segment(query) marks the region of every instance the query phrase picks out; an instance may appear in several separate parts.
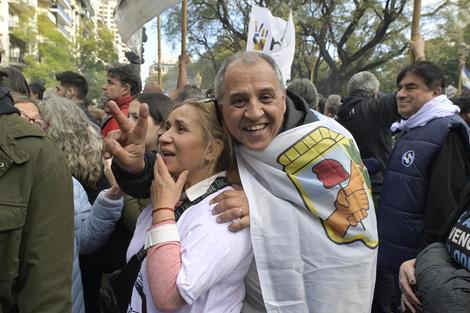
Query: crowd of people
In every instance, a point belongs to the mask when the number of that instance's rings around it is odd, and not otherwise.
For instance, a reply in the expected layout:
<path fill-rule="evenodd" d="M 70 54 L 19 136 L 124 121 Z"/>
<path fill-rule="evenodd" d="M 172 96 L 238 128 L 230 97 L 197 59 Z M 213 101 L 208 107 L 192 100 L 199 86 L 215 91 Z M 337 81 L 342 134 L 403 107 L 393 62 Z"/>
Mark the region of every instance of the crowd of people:
<path fill-rule="evenodd" d="M 55 89 L 29 82 L 17 68 L 0 67 L 0 304 L 0 312 L 249 312 L 467 312 L 470 304 L 470 182 L 469 95 L 449 100 L 445 94 L 445 76 L 440 66 L 426 59 L 423 38 L 408 42 L 416 60 L 396 73 L 397 92 L 390 94 L 381 93 L 379 80 L 371 72 L 358 72 L 349 79 L 346 96 L 334 94 L 322 98 L 309 78 L 301 78 L 285 83 L 278 65 L 268 54 L 239 51 L 225 60 L 217 73 L 213 89 L 204 91 L 188 83 L 186 67 L 190 60 L 186 50 L 179 58 L 177 88 L 166 93 L 155 81 L 143 85 L 136 67 L 127 63 L 109 67 L 99 109 L 87 97 L 89 84 L 83 75 L 72 71 L 57 73 Z"/>

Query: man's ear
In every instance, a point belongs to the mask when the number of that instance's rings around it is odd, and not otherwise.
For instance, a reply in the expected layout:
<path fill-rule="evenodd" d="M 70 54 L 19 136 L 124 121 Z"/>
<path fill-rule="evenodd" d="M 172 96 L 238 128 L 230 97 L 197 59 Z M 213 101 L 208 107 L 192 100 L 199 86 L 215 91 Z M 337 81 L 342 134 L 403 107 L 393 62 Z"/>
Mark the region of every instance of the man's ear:
<path fill-rule="evenodd" d="M 129 84 L 124 84 L 122 88 L 123 88 L 123 95 L 127 96 L 131 94 L 130 93 L 131 88 Z"/>
<path fill-rule="evenodd" d="M 443 91 L 441 87 L 437 87 L 433 89 L 433 96 L 436 97 L 440 96 L 441 95 Z"/>
<path fill-rule="evenodd" d="M 68 99 L 72 99 L 74 97 L 75 93 L 75 92 L 73 88 L 69 88 L 67 92 L 67 95 Z"/>

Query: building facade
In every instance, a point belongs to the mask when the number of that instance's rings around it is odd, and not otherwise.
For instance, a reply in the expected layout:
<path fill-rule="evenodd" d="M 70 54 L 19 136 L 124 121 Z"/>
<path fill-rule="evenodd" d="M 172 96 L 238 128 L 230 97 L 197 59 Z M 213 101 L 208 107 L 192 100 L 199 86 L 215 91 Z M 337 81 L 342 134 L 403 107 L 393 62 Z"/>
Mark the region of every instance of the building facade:
<path fill-rule="evenodd" d="M 0 0 L 0 50 L 4 49 L 2 65 L 14 66 L 21 69 L 25 64 L 24 58 L 25 58 L 27 47 L 25 42 L 15 37 L 13 30 L 19 26 L 20 17 L 22 13 L 39 12 L 46 13 L 49 19 L 68 40 L 74 45 L 78 37 L 83 35 L 82 28 L 87 23 L 91 23 L 96 26 L 100 24 L 104 25 L 114 34 L 114 47 L 119 56 L 119 61 L 123 63 L 129 63 L 124 55 L 127 47 L 121 40 L 115 23 L 113 17 L 113 11 L 117 4 L 117 0 Z"/>

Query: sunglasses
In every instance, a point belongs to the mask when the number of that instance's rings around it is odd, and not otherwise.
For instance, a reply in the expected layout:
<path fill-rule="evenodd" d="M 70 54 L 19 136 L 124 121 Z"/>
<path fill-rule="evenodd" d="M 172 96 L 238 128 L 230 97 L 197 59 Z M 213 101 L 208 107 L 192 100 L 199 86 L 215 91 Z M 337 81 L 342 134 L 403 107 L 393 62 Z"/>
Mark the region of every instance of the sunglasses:
<path fill-rule="evenodd" d="M 41 130 L 46 131 L 50 125 L 51 124 L 47 121 L 42 119 L 37 119 L 31 118 L 28 116 L 24 114 L 21 114 L 21 117 L 27 121 L 33 123 L 38 126 Z"/>
<path fill-rule="evenodd" d="M 212 98 L 206 98 L 204 99 L 200 99 L 196 100 L 199 102 L 206 103 L 213 102 L 215 107 L 217 116 L 217 121 L 218 119 L 219 125 L 223 126 L 222 125 L 222 114 L 220 110 L 219 104 L 217 100 L 218 99 Z"/>

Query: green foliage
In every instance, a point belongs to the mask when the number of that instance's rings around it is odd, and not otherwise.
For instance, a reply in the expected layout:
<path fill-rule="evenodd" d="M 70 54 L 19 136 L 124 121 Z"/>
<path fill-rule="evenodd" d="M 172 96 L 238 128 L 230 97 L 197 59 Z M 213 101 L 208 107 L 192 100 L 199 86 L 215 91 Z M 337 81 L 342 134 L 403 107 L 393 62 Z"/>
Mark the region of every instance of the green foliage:
<path fill-rule="evenodd" d="M 158 73 L 153 74 L 149 75 L 145 81 L 145 83 L 147 83 L 151 81 L 158 82 Z"/>
<path fill-rule="evenodd" d="M 72 58 L 73 45 L 57 28 L 50 20 L 46 14 L 37 14 L 33 11 L 20 17 L 20 26 L 12 33 L 15 37 L 26 44 L 26 50 L 28 54 L 25 58 L 26 66 L 23 71 L 23 75 L 33 81 L 40 81 L 45 83 L 46 87 L 50 87 L 55 86 L 56 82 L 54 73 L 69 70 L 74 70 L 73 57 Z"/>
<path fill-rule="evenodd" d="M 29 81 L 36 81 L 44 83 L 46 88 L 56 86 L 55 74 L 68 70 L 78 72 L 86 77 L 89 84 L 88 98 L 99 98 L 102 92 L 101 85 L 106 81 L 106 65 L 118 62 L 118 56 L 114 49 L 112 32 L 100 25 L 97 30 L 92 22 L 87 22 L 80 28 L 74 43 L 65 36 L 49 18 L 46 13 L 38 13 L 33 10 L 20 17 L 20 27 L 14 30 L 13 34 L 16 39 L 26 47 L 27 56 L 25 58 L 26 65 L 22 72 Z"/>
<path fill-rule="evenodd" d="M 178 65 L 174 67 L 169 69 L 168 73 L 163 76 L 162 79 L 162 85 L 161 85 L 165 92 L 167 92 L 175 89 L 177 84 L 178 74 Z M 154 81 L 158 81 L 157 79 Z"/>
<path fill-rule="evenodd" d="M 229 0 L 225 1 L 205 0 L 189 0 L 187 18 L 188 20 L 187 35 L 189 52 L 197 58 L 196 67 L 203 78 L 202 87 L 211 82 L 222 61 L 229 55 L 246 47 L 251 4 L 269 8 L 274 16 L 288 19 L 289 9 L 293 11 L 296 28 L 296 50 L 291 74 L 291 78 L 311 77 L 313 72 L 314 82 L 320 94 L 327 96 L 334 93 L 344 94 L 348 80 L 354 74 L 360 71 L 370 71 L 376 74 L 381 82 L 382 90 L 392 91 L 396 90 L 394 79 L 401 67 L 407 64 L 407 41 L 410 35 L 413 5 L 413 1 L 399 0 L 386 1 L 372 0 L 341 1 L 337 0 L 292 0 L 288 1 L 274 0 Z M 453 62 L 452 52 L 439 46 L 445 43 L 451 46 L 449 33 L 457 29 L 448 27 L 450 21 L 455 20 L 455 1 L 437 0 L 421 9 L 421 32 L 428 39 L 434 37 L 425 33 L 430 25 L 443 25 L 442 30 L 447 30 L 446 35 L 442 31 L 443 41 L 438 43 L 435 50 L 429 52 L 437 62 L 446 61 L 443 65 L 449 74 L 449 80 L 454 82 L 455 74 L 450 74 Z M 164 32 L 174 47 L 181 42 L 181 11 L 180 6 L 167 11 L 162 17 Z M 468 18 L 469 0 L 460 0 L 456 3 L 462 8 L 467 8 L 461 15 Z M 433 42 L 427 45 L 432 50 Z M 465 35 L 470 37 L 468 30 Z"/>
<path fill-rule="evenodd" d="M 103 85 L 107 78 L 106 71 L 108 65 L 112 65 L 118 62 L 118 55 L 114 49 L 113 41 L 114 37 L 112 33 L 101 25 L 96 30 L 94 25 L 89 21 L 84 23 L 80 29 L 81 36 L 77 36 L 76 51 L 75 55 L 78 56 L 75 61 L 77 65 L 76 68 L 87 80 L 89 84 L 89 89 L 88 98 L 95 99 L 99 98 L 102 92 L 101 86 Z"/>

